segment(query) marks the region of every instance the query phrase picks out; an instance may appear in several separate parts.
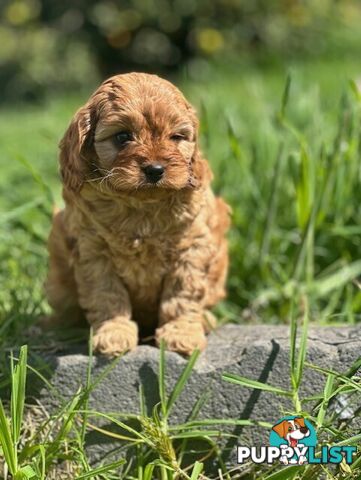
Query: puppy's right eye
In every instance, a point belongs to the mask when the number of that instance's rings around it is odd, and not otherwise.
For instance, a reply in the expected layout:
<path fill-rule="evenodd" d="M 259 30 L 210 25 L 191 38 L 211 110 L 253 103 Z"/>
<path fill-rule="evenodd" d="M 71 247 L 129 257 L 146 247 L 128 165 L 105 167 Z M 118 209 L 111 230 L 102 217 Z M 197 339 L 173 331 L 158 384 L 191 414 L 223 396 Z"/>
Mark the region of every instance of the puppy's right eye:
<path fill-rule="evenodd" d="M 124 145 L 133 139 L 132 134 L 129 132 L 123 131 L 118 133 L 113 137 L 114 139 L 114 143 L 115 143 L 117 147 L 122 148 L 120 147 L 126 146 Z"/>
<path fill-rule="evenodd" d="M 185 135 L 181 134 L 174 134 L 169 138 L 172 140 L 178 142 L 182 140 L 185 140 L 186 139 Z"/>

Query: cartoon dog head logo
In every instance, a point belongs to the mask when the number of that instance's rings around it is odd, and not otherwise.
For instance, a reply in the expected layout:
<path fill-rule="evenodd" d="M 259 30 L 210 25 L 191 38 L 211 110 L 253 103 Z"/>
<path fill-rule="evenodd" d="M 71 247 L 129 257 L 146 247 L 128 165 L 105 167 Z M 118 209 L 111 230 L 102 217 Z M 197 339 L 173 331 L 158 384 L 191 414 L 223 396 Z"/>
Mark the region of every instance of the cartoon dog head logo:
<path fill-rule="evenodd" d="M 276 432 L 279 436 L 287 441 L 289 446 L 294 447 L 298 446 L 299 441 L 310 435 L 310 430 L 305 424 L 305 420 L 301 417 L 296 417 L 292 420 L 284 420 L 274 426 L 273 426 L 272 430 Z"/>
<path fill-rule="evenodd" d="M 304 447 L 316 446 L 317 442 L 317 436 L 314 428 L 310 422 L 299 416 L 290 416 L 283 418 L 273 426 L 270 436 L 270 442 L 271 446 L 276 446 L 281 448 L 283 452 L 280 458 L 280 461 L 285 464 L 297 464 L 301 465 L 307 462 L 307 456 L 308 448 Z M 291 455 L 293 451 L 295 455 Z"/>

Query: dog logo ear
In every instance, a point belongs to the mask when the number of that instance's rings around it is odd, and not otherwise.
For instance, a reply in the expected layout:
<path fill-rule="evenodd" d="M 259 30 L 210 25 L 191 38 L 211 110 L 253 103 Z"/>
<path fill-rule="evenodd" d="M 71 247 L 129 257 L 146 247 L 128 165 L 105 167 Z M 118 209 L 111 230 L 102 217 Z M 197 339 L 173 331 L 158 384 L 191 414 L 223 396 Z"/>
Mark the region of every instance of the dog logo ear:
<path fill-rule="evenodd" d="M 86 105 L 77 111 L 63 137 L 59 144 L 60 150 L 59 162 L 60 164 L 60 172 L 65 186 L 74 191 L 79 191 L 84 181 L 86 165 L 86 159 L 84 153 L 84 148 L 90 140 L 90 133 L 95 127 L 95 122 L 92 117 L 94 117 L 90 106 Z"/>
<path fill-rule="evenodd" d="M 283 421 L 279 423 L 272 427 L 272 430 L 276 432 L 281 438 L 285 438 L 285 436 L 287 432 L 287 420 L 283 420 Z"/>
<path fill-rule="evenodd" d="M 305 427 L 305 422 L 303 418 L 302 417 L 298 417 L 294 419 L 295 423 L 299 425 L 301 427 Z"/>

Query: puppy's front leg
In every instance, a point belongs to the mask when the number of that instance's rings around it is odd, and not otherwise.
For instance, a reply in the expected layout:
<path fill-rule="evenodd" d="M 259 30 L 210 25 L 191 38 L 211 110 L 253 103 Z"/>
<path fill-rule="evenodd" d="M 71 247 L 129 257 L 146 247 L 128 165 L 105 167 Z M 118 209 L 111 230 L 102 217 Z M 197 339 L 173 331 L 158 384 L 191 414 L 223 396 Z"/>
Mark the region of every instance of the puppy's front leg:
<path fill-rule="evenodd" d="M 116 274 L 111 263 L 106 256 L 102 257 L 87 256 L 79 261 L 75 267 L 75 274 L 77 285 L 80 305 L 85 310 L 87 319 L 94 329 L 94 335 L 93 342 L 95 350 L 106 355 L 115 356 L 136 347 L 138 340 L 138 326 L 131 318 L 131 306 L 128 293 L 120 278 Z"/>
<path fill-rule="evenodd" d="M 184 258 L 177 266 L 172 273 L 169 274 L 165 280 L 161 301 L 159 314 L 160 320 L 160 326 L 156 331 L 156 341 L 159 346 L 162 339 L 165 341 L 166 349 L 189 355 L 196 349 L 203 350 L 206 346 L 207 342 L 205 333 L 214 322 L 212 315 L 204 308 L 207 291 L 207 279 L 204 264 L 194 265 L 191 259 Z"/>

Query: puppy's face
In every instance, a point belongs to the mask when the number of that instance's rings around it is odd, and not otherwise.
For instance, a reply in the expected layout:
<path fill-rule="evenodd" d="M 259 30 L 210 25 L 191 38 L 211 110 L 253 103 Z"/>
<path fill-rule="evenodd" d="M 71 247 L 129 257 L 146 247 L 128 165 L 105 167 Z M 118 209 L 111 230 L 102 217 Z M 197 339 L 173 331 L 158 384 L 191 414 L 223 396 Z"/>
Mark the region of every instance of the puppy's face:
<path fill-rule="evenodd" d="M 181 93 L 172 84 L 155 76 L 134 73 L 114 77 L 103 83 L 86 104 L 76 115 L 61 143 L 60 161 L 64 182 L 70 188 L 79 189 L 84 182 L 91 182 L 100 188 L 109 188 L 113 191 L 137 192 L 141 190 L 178 190 L 195 187 L 197 183 L 194 169 L 197 156 L 197 120 L 193 109 L 186 101 Z"/>

